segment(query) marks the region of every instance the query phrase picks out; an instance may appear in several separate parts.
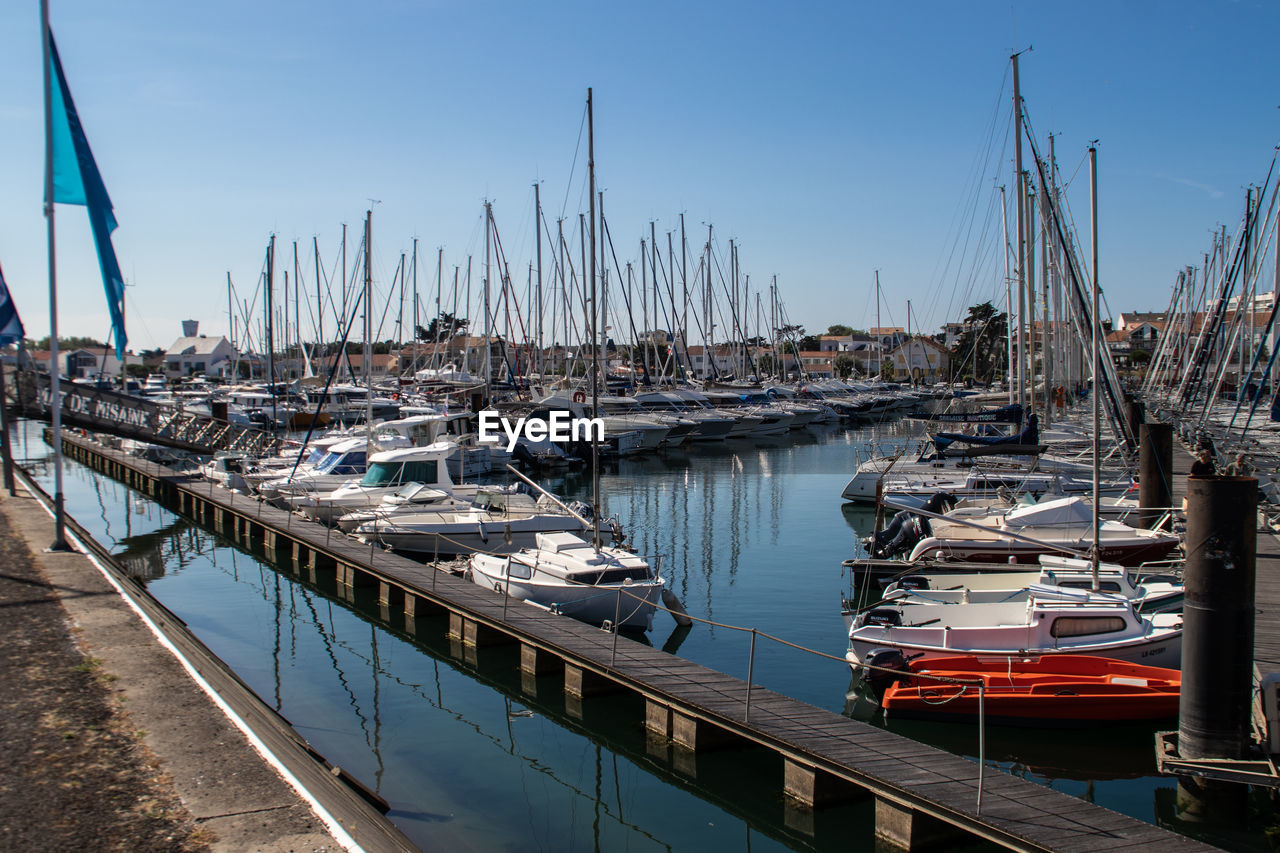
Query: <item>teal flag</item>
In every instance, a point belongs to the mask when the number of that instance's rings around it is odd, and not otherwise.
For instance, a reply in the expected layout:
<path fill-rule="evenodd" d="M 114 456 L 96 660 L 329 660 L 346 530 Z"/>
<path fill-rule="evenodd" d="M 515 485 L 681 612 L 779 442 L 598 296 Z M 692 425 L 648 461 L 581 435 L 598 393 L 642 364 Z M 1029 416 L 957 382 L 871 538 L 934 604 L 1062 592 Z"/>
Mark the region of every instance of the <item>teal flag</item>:
<path fill-rule="evenodd" d="M 117 227 L 112 204 L 93 156 L 65 79 L 56 45 L 50 32 L 51 59 L 53 82 L 52 98 L 53 198 L 45 201 L 86 206 L 96 246 L 111 319 L 117 358 L 123 359 L 127 340 L 123 315 L 124 284 L 111 240 L 111 234 Z"/>

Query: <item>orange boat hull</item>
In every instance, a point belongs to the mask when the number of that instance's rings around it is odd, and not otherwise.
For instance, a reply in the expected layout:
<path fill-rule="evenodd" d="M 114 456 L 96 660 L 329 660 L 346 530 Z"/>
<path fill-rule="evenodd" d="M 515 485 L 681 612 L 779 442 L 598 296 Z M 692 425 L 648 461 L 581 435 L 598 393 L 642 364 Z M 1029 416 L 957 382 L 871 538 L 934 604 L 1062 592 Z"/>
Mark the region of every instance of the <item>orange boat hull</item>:
<path fill-rule="evenodd" d="M 984 688 L 985 714 L 990 720 L 1017 724 L 1076 723 L 1152 720 L 1177 716 L 1180 690 L 1180 671 L 1132 664 L 1091 656 L 1055 655 L 1029 659 L 956 656 L 912 663 L 910 674 L 885 689 L 880 704 L 889 715 L 943 717 L 976 717 L 979 712 L 979 682 Z M 930 676 L 968 682 L 963 684 L 941 681 Z"/>

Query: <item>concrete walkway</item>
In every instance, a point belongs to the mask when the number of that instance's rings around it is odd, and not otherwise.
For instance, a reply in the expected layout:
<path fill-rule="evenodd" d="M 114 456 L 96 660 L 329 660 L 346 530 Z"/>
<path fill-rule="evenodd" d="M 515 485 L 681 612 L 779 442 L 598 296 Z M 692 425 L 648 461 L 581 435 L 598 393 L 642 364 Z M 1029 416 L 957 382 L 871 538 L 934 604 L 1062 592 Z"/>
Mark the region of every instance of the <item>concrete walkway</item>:
<path fill-rule="evenodd" d="M 257 751 L 155 636 L 91 560 L 81 553 L 45 553 L 54 536 L 53 520 L 38 501 L 20 488 L 16 498 L 0 490 L 0 581 L 0 611 L 6 615 L 0 634 L 9 657 L 0 690 L 5 707 L 25 706 L 27 714 L 11 715 L 0 729 L 5 751 L 22 750 L 0 764 L 10 765 L 0 786 L 0 847 L 25 850 L 86 849 L 256 851 L 335 851 L 343 849 L 312 809 Z M 23 684 L 44 686 L 33 702 Z M 67 751 L 87 743 L 112 749 Z M 120 780 L 88 770 L 119 770 Z M 52 807 L 56 821 L 40 816 Z"/>

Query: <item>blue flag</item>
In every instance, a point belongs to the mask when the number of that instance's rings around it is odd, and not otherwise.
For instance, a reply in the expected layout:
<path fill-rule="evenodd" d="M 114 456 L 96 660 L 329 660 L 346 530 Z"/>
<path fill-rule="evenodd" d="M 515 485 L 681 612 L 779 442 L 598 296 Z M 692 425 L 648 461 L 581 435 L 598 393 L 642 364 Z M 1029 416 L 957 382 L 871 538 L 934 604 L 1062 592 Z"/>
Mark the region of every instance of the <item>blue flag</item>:
<path fill-rule="evenodd" d="M 0 346 L 6 346 L 18 342 L 25 337 L 25 332 L 22 324 L 10 295 L 1 270 L 0 271 Z"/>
<path fill-rule="evenodd" d="M 122 276 L 111 241 L 111 234 L 117 226 L 111 202 L 93 156 L 65 79 L 56 46 L 50 33 L 51 60 L 53 81 L 52 98 L 53 198 L 49 202 L 86 205 L 96 246 L 112 324 L 117 358 L 122 359 L 127 339 L 123 315 L 124 286 Z"/>

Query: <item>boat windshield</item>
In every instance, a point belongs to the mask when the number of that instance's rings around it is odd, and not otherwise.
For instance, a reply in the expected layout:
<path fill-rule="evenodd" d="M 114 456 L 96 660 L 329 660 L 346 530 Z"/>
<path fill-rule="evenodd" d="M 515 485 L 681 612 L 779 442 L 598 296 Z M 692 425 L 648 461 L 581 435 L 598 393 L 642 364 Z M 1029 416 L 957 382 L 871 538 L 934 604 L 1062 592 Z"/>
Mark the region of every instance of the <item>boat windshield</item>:
<path fill-rule="evenodd" d="M 364 451 L 355 451 L 343 453 L 330 451 L 326 456 L 316 467 L 317 472 L 325 474 L 350 475 L 362 473 L 365 465 L 366 455 Z"/>
<path fill-rule="evenodd" d="M 403 468 L 403 463 L 374 462 L 369 465 L 364 476 L 360 482 L 360 486 L 371 487 L 382 487 L 391 485 L 398 482 Z"/>

